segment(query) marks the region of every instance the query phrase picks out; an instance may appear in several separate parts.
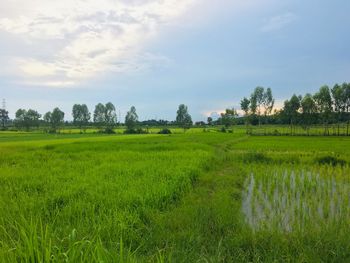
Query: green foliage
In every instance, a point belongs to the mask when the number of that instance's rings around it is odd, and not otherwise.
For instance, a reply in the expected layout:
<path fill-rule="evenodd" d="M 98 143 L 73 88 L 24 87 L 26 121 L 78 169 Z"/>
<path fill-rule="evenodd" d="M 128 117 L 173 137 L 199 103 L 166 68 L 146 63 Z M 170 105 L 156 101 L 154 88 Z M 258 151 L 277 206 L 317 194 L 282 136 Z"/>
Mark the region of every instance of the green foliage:
<path fill-rule="evenodd" d="M 88 124 L 91 118 L 91 115 L 86 104 L 81 104 L 83 105 L 78 104 L 74 104 L 76 105 L 73 105 L 72 113 L 73 119 L 73 123 L 79 126 L 80 130 L 81 129 Z"/>
<path fill-rule="evenodd" d="M 172 134 L 171 130 L 167 128 L 165 128 L 161 130 L 157 133 L 160 134 Z"/>
<path fill-rule="evenodd" d="M 146 134 L 150 133 L 148 131 L 141 128 L 136 128 L 138 129 L 126 129 L 124 132 L 124 134 Z"/>
<path fill-rule="evenodd" d="M 207 124 L 210 126 L 214 125 L 213 124 L 213 118 L 212 117 L 208 117 L 207 120 Z"/>
<path fill-rule="evenodd" d="M 136 112 L 136 109 L 133 105 L 130 110 L 131 111 L 128 111 L 126 116 L 125 119 L 125 124 L 127 128 L 127 130 L 132 131 L 136 129 L 138 121 L 138 116 Z"/>
<path fill-rule="evenodd" d="M 250 100 L 245 97 L 245 98 L 242 99 L 240 104 L 241 106 L 241 110 L 245 113 L 246 117 L 249 113 Z"/>
<path fill-rule="evenodd" d="M 238 116 L 237 111 L 233 108 L 231 109 L 226 109 L 225 113 L 222 113 L 219 121 L 227 128 L 228 128 L 235 124 L 236 119 Z"/>
<path fill-rule="evenodd" d="M 112 133 L 111 131 L 113 130 L 117 123 L 117 118 L 115 106 L 110 102 L 105 105 L 101 103 L 97 104 L 95 107 L 94 113 L 93 120 L 96 126 L 101 129 L 103 128 L 105 129 L 104 133 Z"/>
<path fill-rule="evenodd" d="M 188 107 L 183 104 L 180 104 L 178 110 L 177 109 L 176 123 L 185 130 L 185 129 L 189 129 L 193 124 L 191 115 L 188 112 Z"/>
<path fill-rule="evenodd" d="M 39 120 L 41 117 L 41 116 L 37 111 L 30 109 L 28 111 L 23 109 L 18 109 L 15 115 L 16 117 L 14 121 L 16 126 L 21 129 L 26 129 L 24 130 L 28 131 L 33 127 L 38 127 L 39 125 Z"/>
<path fill-rule="evenodd" d="M 51 132 L 55 133 L 63 124 L 64 122 L 64 116 L 65 114 L 60 109 L 56 107 L 52 112 L 47 112 L 44 116 L 44 120 L 49 124 L 51 128 Z"/>
<path fill-rule="evenodd" d="M 0 121 L 1 129 L 4 130 L 5 130 L 6 126 L 7 121 L 8 123 L 9 117 L 9 112 L 4 109 L 0 109 Z"/>

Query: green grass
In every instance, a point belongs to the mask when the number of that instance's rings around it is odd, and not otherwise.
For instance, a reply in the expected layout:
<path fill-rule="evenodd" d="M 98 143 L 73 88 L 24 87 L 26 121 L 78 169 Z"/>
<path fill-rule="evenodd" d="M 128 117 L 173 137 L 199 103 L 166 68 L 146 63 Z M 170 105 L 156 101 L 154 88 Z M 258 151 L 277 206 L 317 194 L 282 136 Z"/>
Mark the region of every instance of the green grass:
<path fill-rule="evenodd" d="M 254 189 L 254 202 L 250 203 L 256 213 L 258 205 L 264 204 L 262 197 L 265 193 L 273 204 L 273 189 L 282 187 L 290 201 L 296 193 L 281 174 L 302 171 L 312 171 L 312 179 L 298 182 L 305 204 L 315 209 L 318 200 L 325 197 L 325 212 L 330 203 L 331 187 L 322 188 L 314 175 L 319 174 L 327 184 L 334 177 L 342 185 L 349 184 L 350 138 L 342 137 L 248 137 L 242 131 L 234 133 L 201 132 L 197 130 L 183 134 L 163 135 L 125 135 L 73 134 L 50 135 L 37 133 L 0 133 L 0 262 L 234 262 L 348 262 L 350 258 L 350 215 L 337 216 L 336 224 L 300 210 L 283 205 L 284 195 L 277 195 L 276 206 L 270 206 L 271 224 L 258 218 L 256 226 L 251 224 L 244 209 L 251 174 L 263 186 Z M 293 227 L 307 222 L 308 226 L 300 231 L 281 228 L 281 207 L 301 216 L 307 221 L 293 221 Z M 337 196 L 348 196 L 348 186 L 338 189 Z M 346 212 L 349 206 L 342 200 L 342 206 Z M 317 195 L 313 196 L 316 188 Z"/>

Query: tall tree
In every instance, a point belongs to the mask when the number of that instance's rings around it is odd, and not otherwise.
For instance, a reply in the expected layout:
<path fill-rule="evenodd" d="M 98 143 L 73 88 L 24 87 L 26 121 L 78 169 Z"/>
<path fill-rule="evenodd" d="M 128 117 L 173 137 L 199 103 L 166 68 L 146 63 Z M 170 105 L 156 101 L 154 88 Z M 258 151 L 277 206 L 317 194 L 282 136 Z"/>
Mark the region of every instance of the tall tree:
<path fill-rule="evenodd" d="M 30 109 L 27 112 L 27 118 L 29 122 L 30 127 L 39 127 L 40 120 L 41 116 L 41 114 L 39 114 L 36 110 Z"/>
<path fill-rule="evenodd" d="M 345 105 L 345 109 L 347 121 L 347 130 L 346 134 L 349 135 L 350 119 L 350 83 L 343 83 L 342 86 L 345 91 L 344 97 Z"/>
<path fill-rule="evenodd" d="M 64 122 L 64 117 L 65 115 L 63 111 L 62 111 L 57 107 L 52 111 L 51 118 L 51 125 L 53 129 L 55 131 L 60 128 L 61 124 L 62 126 Z"/>
<path fill-rule="evenodd" d="M 300 107 L 300 102 L 301 98 L 299 95 L 299 97 L 294 94 L 291 98 L 290 100 L 286 100 L 284 103 L 283 114 L 288 120 L 290 125 L 291 130 L 291 134 L 294 134 L 294 125 L 295 125 L 297 120 Z"/>
<path fill-rule="evenodd" d="M 346 109 L 346 91 L 345 86 L 341 86 L 337 84 L 335 84 L 331 91 L 333 99 L 334 110 L 337 116 L 337 133 L 339 136 L 340 132 L 340 125 L 341 119 Z"/>
<path fill-rule="evenodd" d="M 324 133 L 325 135 L 329 135 L 329 131 L 328 127 L 330 116 L 331 118 L 332 110 L 332 99 L 330 89 L 327 85 L 323 85 L 319 90 L 314 96 L 318 110 L 319 113 L 323 121 L 324 127 L 325 128 Z"/>
<path fill-rule="evenodd" d="M 15 124 L 18 128 L 27 130 L 28 131 L 33 127 L 38 127 L 39 125 L 39 121 L 41 117 L 41 116 L 37 111 L 30 109 L 28 111 L 24 109 L 20 109 L 16 111 L 15 116 Z"/>
<path fill-rule="evenodd" d="M 64 121 L 64 117 L 65 115 L 63 111 L 62 111 L 57 107 L 51 112 L 47 112 L 44 116 L 44 121 L 48 123 L 51 127 L 51 131 L 53 132 L 57 132 L 58 129 L 63 125 Z"/>
<path fill-rule="evenodd" d="M 191 116 L 188 112 L 188 107 L 183 104 L 182 103 L 179 107 L 177 111 L 176 123 L 186 131 L 186 129 L 189 129 L 192 125 L 193 124 Z"/>
<path fill-rule="evenodd" d="M 111 131 L 113 130 L 117 123 L 117 118 L 116 109 L 114 105 L 110 102 L 108 102 L 105 106 L 105 117 L 106 131 L 112 132 Z"/>
<path fill-rule="evenodd" d="M 244 116 L 246 128 L 246 133 L 248 133 L 249 119 L 250 102 L 250 100 L 248 98 L 244 97 L 241 101 L 240 103 L 241 109 L 244 113 Z"/>
<path fill-rule="evenodd" d="M 233 108 L 231 109 L 226 109 L 225 113 L 222 113 L 221 116 L 221 121 L 223 125 L 227 128 L 228 128 L 234 125 L 236 120 L 237 115 L 238 117 L 237 111 Z"/>
<path fill-rule="evenodd" d="M 26 111 L 25 109 L 18 109 L 15 114 L 15 116 L 14 123 L 17 128 L 22 129 L 25 127 Z"/>
<path fill-rule="evenodd" d="M 103 103 L 98 103 L 95 107 L 93 119 L 94 123 L 100 128 L 104 126 L 105 124 L 105 114 L 106 110 L 105 105 L 101 104 Z"/>
<path fill-rule="evenodd" d="M 117 116 L 115 106 L 110 102 L 109 102 L 105 105 L 104 106 L 101 102 L 95 106 L 94 117 L 94 123 L 100 128 L 105 127 L 105 132 L 109 133 L 114 131 L 113 130 L 113 129 L 117 123 Z"/>
<path fill-rule="evenodd" d="M 73 105 L 72 113 L 73 119 L 74 124 L 78 125 L 80 129 L 81 131 L 85 125 L 86 126 L 89 122 L 91 118 L 91 115 L 86 104 L 79 105 L 81 104 L 77 104 Z"/>
<path fill-rule="evenodd" d="M 264 101 L 264 96 L 265 92 L 263 87 L 257 86 L 251 96 L 251 109 L 254 115 L 256 112 L 258 116 L 259 126 L 261 125 L 261 108 Z"/>
<path fill-rule="evenodd" d="M 316 104 L 311 94 L 306 94 L 302 99 L 300 105 L 301 105 L 302 117 L 302 124 L 307 131 L 308 136 L 310 133 L 310 127 L 311 125 L 314 121 L 314 117 L 317 111 L 317 110 Z"/>
<path fill-rule="evenodd" d="M 44 114 L 43 119 L 46 124 L 50 124 L 51 118 L 52 113 L 50 112 L 48 112 Z"/>
<path fill-rule="evenodd" d="M 273 109 L 275 101 L 273 97 L 272 91 L 271 88 L 267 88 L 263 96 L 262 106 L 263 104 L 265 119 L 267 115 L 270 115 Z"/>
<path fill-rule="evenodd" d="M 125 119 L 125 124 L 128 130 L 131 131 L 135 130 L 137 126 L 138 120 L 138 116 L 136 112 L 136 109 L 133 105 L 130 110 L 131 111 L 128 111 L 126 116 Z"/>
<path fill-rule="evenodd" d="M 4 109 L 0 109 L 0 119 L 1 129 L 4 130 L 5 130 L 7 121 L 9 120 L 9 112 Z"/>
<path fill-rule="evenodd" d="M 207 122 L 208 126 L 212 126 L 213 124 L 213 118 L 212 117 L 208 117 L 207 120 Z"/>

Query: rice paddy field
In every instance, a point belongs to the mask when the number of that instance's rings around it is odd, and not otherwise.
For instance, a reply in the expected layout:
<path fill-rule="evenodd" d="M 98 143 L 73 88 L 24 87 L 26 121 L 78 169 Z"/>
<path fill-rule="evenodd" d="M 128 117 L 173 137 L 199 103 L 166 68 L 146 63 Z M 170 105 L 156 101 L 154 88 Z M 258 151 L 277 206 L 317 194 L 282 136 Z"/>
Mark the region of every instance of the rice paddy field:
<path fill-rule="evenodd" d="M 94 133 L 80 134 L 76 132 L 66 132 L 59 135 L 8 132 L 0 133 L 0 262 L 350 262 L 350 137 L 286 136 L 247 136 L 244 131 L 230 133 L 208 132 L 198 129 L 183 133 L 168 135 L 103 135 Z"/>

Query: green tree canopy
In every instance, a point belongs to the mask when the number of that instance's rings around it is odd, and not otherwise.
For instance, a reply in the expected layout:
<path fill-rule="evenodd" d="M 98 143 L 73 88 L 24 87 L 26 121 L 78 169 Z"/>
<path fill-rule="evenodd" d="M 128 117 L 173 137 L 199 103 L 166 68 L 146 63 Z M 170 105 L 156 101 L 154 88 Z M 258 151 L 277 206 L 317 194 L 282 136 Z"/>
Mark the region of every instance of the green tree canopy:
<path fill-rule="evenodd" d="M 179 107 L 177 111 L 176 122 L 178 125 L 184 129 L 189 129 L 193 124 L 191 115 L 188 112 L 188 108 L 186 105 L 182 104 L 178 106 Z"/>
<path fill-rule="evenodd" d="M 329 133 L 328 127 L 329 119 L 331 118 L 332 108 L 332 98 L 330 89 L 327 85 L 323 85 L 319 90 L 314 96 L 314 99 L 316 103 L 318 111 L 319 112 L 324 124 L 325 130 L 325 134 Z"/>
<path fill-rule="evenodd" d="M 4 109 L 0 109 L 0 120 L 1 128 L 4 130 L 6 126 L 6 124 L 9 119 L 9 112 Z"/>
<path fill-rule="evenodd" d="M 117 118 L 116 109 L 114 105 L 110 102 L 108 102 L 105 106 L 104 120 L 106 125 L 107 129 L 111 130 L 112 129 L 116 126 L 117 122 Z"/>
<path fill-rule="evenodd" d="M 214 125 L 213 124 L 213 118 L 212 117 L 208 117 L 207 120 L 207 124 L 210 126 Z"/>
<path fill-rule="evenodd" d="M 221 113 L 221 121 L 223 125 L 227 128 L 235 124 L 236 119 L 238 115 L 236 110 L 233 108 L 231 109 L 226 109 L 225 113 Z"/>
<path fill-rule="evenodd" d="M 136 129 L 138 122 L 138 116 L 136 112 L 136 109 L 133 105 L 130 110 L 130 111 L 127 112 L 125 119 L 125 124 L 128 130 L 132 130 Z"/>
<path fill-rule="evenodd" d="M 295 94 L 289 99 L 291 100 L 286 100 L 284 103 L 284 107 L 282 112 L 283 116 L 287 119 L 290 124 L 292 133 L 293 133 L 293 126 L 295 125 L 299 112 L 299 110 L 301 106 L 301 96 L 296 96 Z"/>
<path fill-rule="evenodd" d="M 106 111 L 105 107 L 102 103 L 98 103 L 95 107 L 94 113 L 93 120 L 96 125 L 100 127 L 104 125 L 105 123 L 105 111 Z"/>
<path fill-rule="evenodd" d="M 26 131 L 30 130 L 30 128 L 39 126 L 39 121 L 41 117 L 41 116 L 37 111 L 30 109 L 28 111 L 24 109 L 18 109 L 15 114 L 15 124 L 18 128 L 28 130 Z"/>
<path fill-rule="evenodd" d="M 88 124 L 91 118 L 91 115 L 86 104 L 81 104 L 83 105 L 78 104 L 74 104 L 76 105 L 73 105 L 72 113 L 73 119 L 74 124 L 78 125 L 81 130 L 83 126 Z"/>
<path fill-rule="evenodd" d="M 52 111 L 51 118 L 51 124 L 53 129 L 55 130 L 59 128 L 64 122 L 64 117 L 65 115 L 63 111 L 62 111 L 57 107 Z"/>
<path fill-rule="evenodd" d="M 245 116 L 248 116 L 249 115 L 250 105 L 250 100 L 248 98 L 244 97 L 241 101 L 240 103 L 241 109 L 245 114 Z"/>
<path fill-rule="evenodd" d="M 262 104 L 264 109 L 264 114 L 265 116 L 270 115 L 273 109 L 275 101 L 273 97 L 271 88 L 267 88 L 265 94 L 264 92 Z"/>
<path fill-rule="evenodd" d="M 117 123 L 117 118 L 116 109 L 114 105 L 110 102 L 108 102 L 108 103 L 104 105 L 100 103 L 95 106 L 94 117 L 93 119 L 95 124 L 101 128 L 101 127 L 105 127 L 106 131 L 110 131 L 114 128 Z"/>
<path fill-rule="evenodd" d="M 51 112 L 47 112 L 44 116 L 44 121 L 50 124 L 51 128 L 53 132 L 56 132 L 64 122 L 64 117 L 65 115 L 63 111 L 62 111 L 57 107 Z"/>

